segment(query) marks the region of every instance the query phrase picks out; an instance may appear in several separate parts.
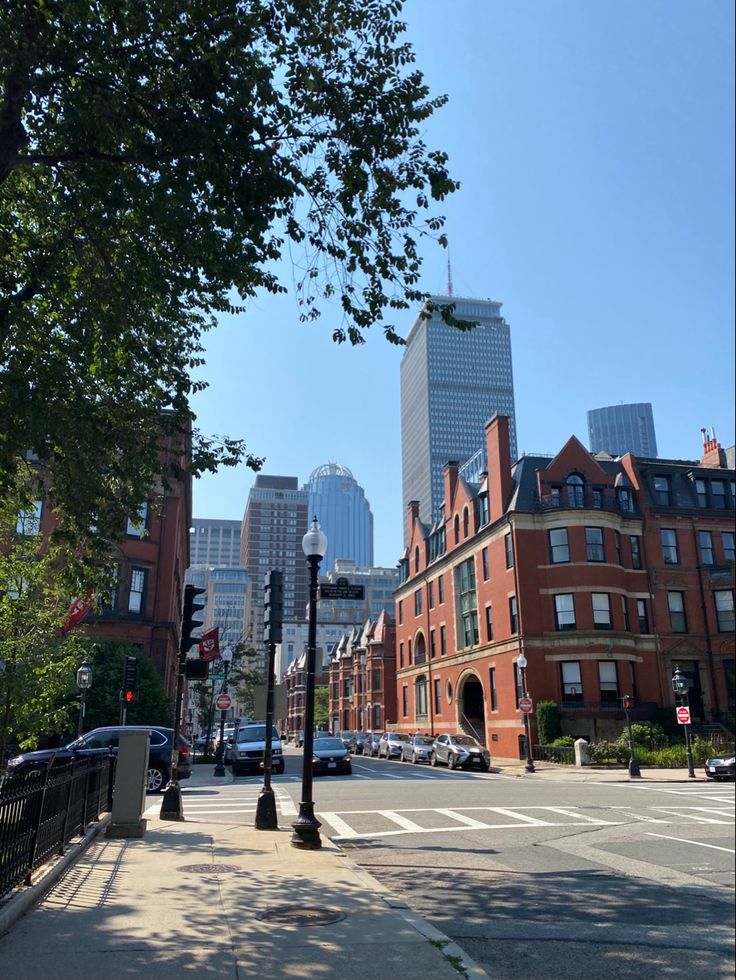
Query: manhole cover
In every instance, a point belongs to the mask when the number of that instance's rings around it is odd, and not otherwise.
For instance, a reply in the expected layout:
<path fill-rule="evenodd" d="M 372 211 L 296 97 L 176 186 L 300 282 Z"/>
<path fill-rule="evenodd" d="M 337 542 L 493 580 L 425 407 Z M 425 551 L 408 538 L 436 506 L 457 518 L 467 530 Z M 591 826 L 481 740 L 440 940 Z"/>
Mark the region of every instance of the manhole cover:
<path fill-rule="evenodd" d="M 345 913 L 339 910 L 327 908 L 321 909 L 311 909 L 295 905 L 284 905 L 267 908 L 256 915 L 256 919 L 288 925 L 301 926 L 310 926 L 332 924 L 340 921 L 346 917 Z"/>
<path fill-rule="evenodd" d="M 220 864 L 194 864 L 192 865 L 182 866 L 177 869 L 179 872 L 204 874 L 231 873 L 239 872 L 241 869 L 235 866 Z"/>

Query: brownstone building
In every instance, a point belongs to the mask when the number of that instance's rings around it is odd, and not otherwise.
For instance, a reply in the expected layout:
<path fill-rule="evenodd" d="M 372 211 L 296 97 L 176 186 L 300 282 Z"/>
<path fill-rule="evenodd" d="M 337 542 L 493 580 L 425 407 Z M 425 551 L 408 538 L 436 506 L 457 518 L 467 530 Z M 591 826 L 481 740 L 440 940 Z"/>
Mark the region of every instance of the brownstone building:
<path fill-rule="evenodd" d="M 328 668 L 330 726 L 332 731 L 380 731 L 396 723 L 396 666 L 395 623 L 392 617 L 384 611 L 375 619 L 368 619 L 362 628 L 356 628 L 343 635 L 336 648 Z"/>
<path fill-rule="evenodd" d="M 676 664 L 690 676 L 693 716 L 702 721 L 717 722 L 734 710 L 734 471 L 725 469 L 725 456 L 714 439 L 706 442 L 703 458 L 697 462 L 591 455 L 573 436 L 555 457 L 525 456 L 511 466 L 507 418 L 497 415 L 486 426 L 487 471 L 476 484 L 465 482 L 454 462 L 444 469 L 444 503 L 440 518 L 432 528 L 420 522 L 418 501 L 408 507 L 409 544 L 401 563 L 403 581 L 396 595 L 397 728 L 409 732 L 419 728 L 435 734 L 463 729 L 478 736 L 499 758 L 523 755 L 523 717 L 517 707 L 522 685 L 517 661 L 522 651 L 528 660 L 527 687 L 534 702 L 545 699 L 559 703 L 563 733 L 595 739 L 618 735 L 623 724 L 622 695 L 634 696 L 633 718 L 657 719 L 659 709 L 675 704 L 669 679 Z"/>

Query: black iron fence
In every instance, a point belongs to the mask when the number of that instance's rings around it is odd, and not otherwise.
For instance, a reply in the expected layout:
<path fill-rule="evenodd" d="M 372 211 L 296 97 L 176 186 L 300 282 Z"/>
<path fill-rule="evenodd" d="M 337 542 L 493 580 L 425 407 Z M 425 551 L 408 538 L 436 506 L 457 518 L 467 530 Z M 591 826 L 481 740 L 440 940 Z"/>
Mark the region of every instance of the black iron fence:
<path fill-rule="evenodd" d="M 537 761 L 544 761 L 570 765 L 574 765 L 575 761 L 575 753 L 574 746 L 533 745 L 533 759 Z"/>
<path fill-rule="evenodd" d="M 63 855 L 65 846 L 76 836 L 83 835 L 89 823 L 97 819 L 100 814 L 111 810 L 115 757 L 103 755 L 74 761 L 66 765 L 31 774 L 6 777 L 0 784 L 0 899 L 20 883 L 31 885 L 33 871 L 55 855 Z"/>

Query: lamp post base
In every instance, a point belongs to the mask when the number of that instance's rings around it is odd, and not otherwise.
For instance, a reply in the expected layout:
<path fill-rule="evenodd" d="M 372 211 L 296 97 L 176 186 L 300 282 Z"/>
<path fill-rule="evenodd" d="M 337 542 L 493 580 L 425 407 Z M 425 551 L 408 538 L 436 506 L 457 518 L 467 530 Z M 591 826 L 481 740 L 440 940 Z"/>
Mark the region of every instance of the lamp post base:
<path fill-rule="evenodd" d="M 537 771 L 536 770 L 532 760 L 528 759 L 525 765 L 525 771 L 529 773 L 533 773 Z"/>
<path fill-rule="evenodd" d="M 219 777 L 224 777 L 226 774 L 225 766 L 222 762 L 218 762 L 215 766 L 213 773 L 214 776 Z"/>
<path fill-rule="evenodd" d="M 163 795 L 161 808 L 159 816 L 161 820 L 167 820 L 184 821 L 185 819 L 183 814 L 181 796 L 181 789 L 178 783 L 174 782 L 170 782 L 167 786 Z"/>
<path fill-rule="evenodd" d="M 298 818 L 291 824 L 294 831 L 291 840 L 291 846 L 301 849 L 317 850 L 323 846 L 319 832 L 321 824 L 314 815 L 312 803 L 301 802 Z"/>
<path fill-rule="evenodd" d="M 628 770 L 630 778 L 641 778 L 641 773 L 639 764 L 634 758 L 630 758 L 628 765 Z"/>
<path fill-rule="evenodd" d="M 257 802 L 255 821 L 255 828 L 261 830 L 278 830 L 278 826 L 276 806 L 274 793 L 272 789 L 263 787 Z"/>

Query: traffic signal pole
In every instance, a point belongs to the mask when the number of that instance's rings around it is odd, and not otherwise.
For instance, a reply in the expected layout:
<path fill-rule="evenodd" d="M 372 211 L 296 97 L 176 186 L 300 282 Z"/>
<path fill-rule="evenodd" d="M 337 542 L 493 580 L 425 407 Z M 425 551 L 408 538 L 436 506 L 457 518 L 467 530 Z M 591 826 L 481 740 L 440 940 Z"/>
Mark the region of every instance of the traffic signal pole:
<path fill-rule="evenodd" d="M 257 802 L 255 821 L 255 828 L 261 830 L 278 830 L 275 796 L 271 785 L 272 763 L 272 736 L 273 730 L 275 647 L 282 639 L 283 611 L 283 576 L 281 571 L 273 570 L 266 574 L 264 585 L 264 637 L 268 646 L 266 722 L 264 758 L 263 762 L 264 774 L 264 783 Z"/>

